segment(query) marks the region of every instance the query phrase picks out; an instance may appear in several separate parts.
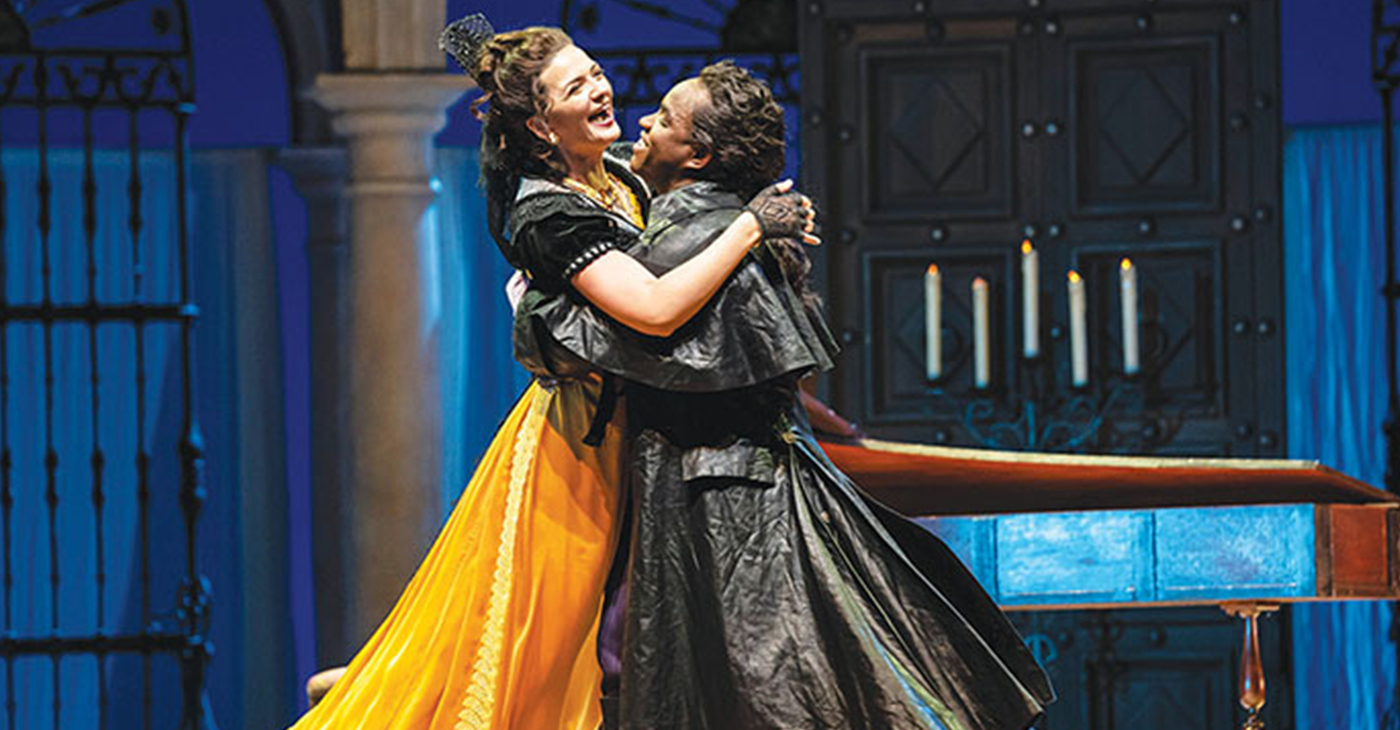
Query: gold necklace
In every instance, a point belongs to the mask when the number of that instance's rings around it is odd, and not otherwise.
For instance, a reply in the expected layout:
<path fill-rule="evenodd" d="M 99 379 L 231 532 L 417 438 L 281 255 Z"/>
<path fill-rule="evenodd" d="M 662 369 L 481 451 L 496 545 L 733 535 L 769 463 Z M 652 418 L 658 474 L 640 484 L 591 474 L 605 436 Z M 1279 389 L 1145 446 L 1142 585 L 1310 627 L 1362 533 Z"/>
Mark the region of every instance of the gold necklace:
<path fill-rule="evenodd" d="M 606 173 L 607 190 L 600 190 L 585 182 L 569 177 L 564 178 L 565 184 L 588 197 L 607 209 L 624 215 L 640 228 L 645 226 L 640 213 L 640 205 L 631 189 L 619 180 L 611 173 Z"/>
<path fill-rule="evenodd" d="M 614 186 L 615 181 L 612 173 L 606 173 L 607 190 L 601 190 L 586 182 L 570 177 L 565 177 L 564 182 L 579 192 L 608 208 L 612 208 L 617 202 L 616 190 Z"/>

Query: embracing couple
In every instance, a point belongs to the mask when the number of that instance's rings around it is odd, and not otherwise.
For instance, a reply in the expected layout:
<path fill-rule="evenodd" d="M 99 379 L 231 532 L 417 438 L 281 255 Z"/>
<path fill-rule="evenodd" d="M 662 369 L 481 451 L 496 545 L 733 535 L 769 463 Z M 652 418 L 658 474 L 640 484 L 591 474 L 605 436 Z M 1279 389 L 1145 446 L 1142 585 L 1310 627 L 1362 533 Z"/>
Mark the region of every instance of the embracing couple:
<path fill-rule="evenodd" d="M 537 376 L 505 421 L 434 545 L 395 608 L 322 700 L 294 728 L 588 730 L 874 728 L 1013 730 L 1028 728 L 1053 698 L 1047 680 L 1006 618 L 940 540 L 871 500 L 824 456 L 800 406 L 798 380 L 831 365 L 837 348 L 806 281 L 813 212 L 807 198 L 773 182 L 784 166 L 784 114 L 766 86 L 729 62 L 713 65 L 671 89 L 629 150 L 619 145 L 610 85 L 600 66 L 556 28 L 534 28 L 498 34 L 477 15 L 450 25 L 442 42 L 484 92 L 473 107 L 483 124 L 481 160 L 492 235 L 529 284 L 518 302 L 514 334 L 516 357 Z"/>

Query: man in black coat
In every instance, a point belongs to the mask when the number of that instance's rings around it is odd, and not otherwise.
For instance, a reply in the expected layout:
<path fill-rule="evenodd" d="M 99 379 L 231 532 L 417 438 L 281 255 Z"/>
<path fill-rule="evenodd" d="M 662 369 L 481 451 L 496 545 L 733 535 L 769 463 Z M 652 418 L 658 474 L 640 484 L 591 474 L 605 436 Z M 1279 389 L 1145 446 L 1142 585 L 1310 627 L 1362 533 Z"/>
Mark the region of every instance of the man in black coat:
<path fill-rule="evenodd" d="M 516 357 L 532 371 L 552 376 L 599 370 L 624 382 L 630 448 L 631 532 L 621 666 L 620 727 L 690 729 L 864 728 L 870 730 L 1023 730 L 1053 698 L 1048 682 L 1013 628 L 948 548 L 932 535 L 870 500 L 824 456 L 812 435 L 797 396 L 799 378 L 832 366 L 837 346 L 806 283 L 806 258 L 794 240 L 765 240 L 693 319 L 665 339 L 629 331 L 578 299 L 528 292 L 516 316 Z M 716 64 L 671 89 L 657 112 L 642 119 L 642 138 L 632 147 L 631 166 L 654 190 L 646 231 L 628 252 L 658 275 L 705 249 L 744 209 L 744 201 L 782 172 L 784 115 L 766 87 L 732 64 Z M 599 644 L 605 656 L 617 637 L 606 630 L 620 607 L 612 603 Z"/>

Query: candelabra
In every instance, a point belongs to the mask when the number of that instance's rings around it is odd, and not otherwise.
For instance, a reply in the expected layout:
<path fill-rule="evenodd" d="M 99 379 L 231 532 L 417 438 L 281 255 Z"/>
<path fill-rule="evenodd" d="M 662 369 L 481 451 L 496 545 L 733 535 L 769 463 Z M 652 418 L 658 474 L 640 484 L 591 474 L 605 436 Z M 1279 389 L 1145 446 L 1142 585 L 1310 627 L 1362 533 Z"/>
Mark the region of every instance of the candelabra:
<path fill-rule="evenodd" d="M 971 338 L 945 328 L 943 312 L 943 274 L 937 264 L 928 266 L 924 279 L 926 377 L 937 409 L 961 412 L 961 428 L 978 446 L 1005 450 L 1138 452 L 1155 448 L 1173 437 L 1184 419 L 1149 411 L 1162 363 L 1177 346 L 1155 310 L 1144 317 L 1139 308 L 1137 267 L 1126 257 L 1117 266 L 1121 331 L 1119 359 L 1099 358 L 1098 372 L 1090 373 L 1090 328 L 1085 280 L 1075 269 L 1067 272 L 1068 324 L 1043 325 L 1041 313 L 1049 302 L 1042 292 L 1039 279 L 1039 255 L 1029 240 L 1020 249 L 1021 325 L 1018 353 L 1012 373 L 1004 384 L 993 383 L 989 281 L 978 275 L 971 283 Z M 972 392 L 946 390 L 945 349 L 956 369 L 971 363 Z M 1113 425 L 1110 416 L 1116 412 L 1132 412 L 1139 427 L 1128 431 Z"/>
<path fill-rule="evenodd" d="M 967 402 L 963 410 L 962 425 L 967 434 L 982 446 L 999 449 L 1038 451 L 1080 451 L 1099 436 L 1107 417 L 1120 402 L 1140 399 L 1140 377 L 1117 374 L 1095 387 L 1081 387 L 1062 390 L 1055 387 L 1055 372 L 1048 359 L 1038 357 L 1023 360 L 1024 382 L 1031 386 L 1014 400 L 984 396 Z"/>
<path fill-rule="evenodd" d="M 991 389 L 978 390 L 972 399 L 961 398 L 961 428 L 980 447 L 1008 450 L 1073 452 L 1090 450 L 1129 453 L 1148 452 L 1171 440 L 1180 428 L 1183 418 L 1149 409 L 1154 371 L 1148 370 L 1129 375 L 1119 371 L 1108 373 L 1083 387 L 1065 386 L 1064 368 L 1056 368 L 1049 357 L 1021 359 L 1020 387 L 1014 394 L 1000 394 Z M 1113 420 L 1114 412 L 1134 412 L 1134 428 L 1126 428 Z M 950 402 L 952 397 L 936 387 L 933 392 L 937 401 Z"/>

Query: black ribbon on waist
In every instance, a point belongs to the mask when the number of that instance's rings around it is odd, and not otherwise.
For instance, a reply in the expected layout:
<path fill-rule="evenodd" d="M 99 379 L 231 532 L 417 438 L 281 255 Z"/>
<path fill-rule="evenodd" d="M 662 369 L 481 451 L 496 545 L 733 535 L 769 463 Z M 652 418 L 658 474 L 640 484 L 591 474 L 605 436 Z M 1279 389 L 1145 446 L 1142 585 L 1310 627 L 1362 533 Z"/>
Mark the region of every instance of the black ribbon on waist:
<path fill-rule="evenodd" d="M 614 414 L 618 398 L 617 377 L 605 372 L 602 376 L 602 386 L 597 407 L 588 432 L 583 439 L 584 444 L 593 447 L 600 446 L 605 435 L 607 426 Z"/>

